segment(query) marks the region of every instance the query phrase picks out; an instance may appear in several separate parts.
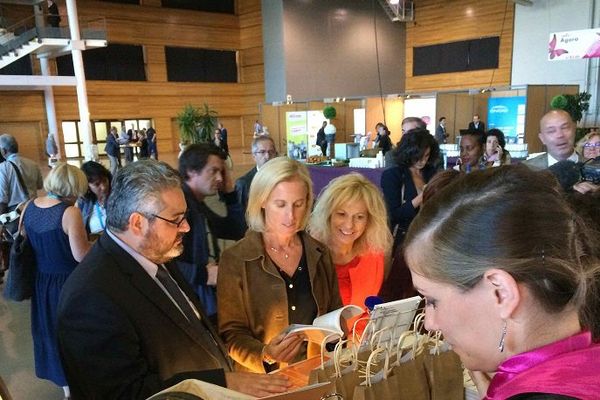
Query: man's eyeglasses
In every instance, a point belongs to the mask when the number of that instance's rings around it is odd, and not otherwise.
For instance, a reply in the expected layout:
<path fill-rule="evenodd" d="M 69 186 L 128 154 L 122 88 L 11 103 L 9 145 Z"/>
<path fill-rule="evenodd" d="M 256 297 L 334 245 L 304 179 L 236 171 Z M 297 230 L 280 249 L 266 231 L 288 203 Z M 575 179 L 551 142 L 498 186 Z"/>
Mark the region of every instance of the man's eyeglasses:
<path fill-rule="evenodd" d="M 260 150 L 255 152 L 252 154 L 259 155 L 263 156 L 267 154 L 270 156 L 274 156 L 277 155 L 277 151 L 273 150 Z"/>
<path fill-rule="evenodd" d="M 178 220 L 171 220 L 152 213 L 148 214 L 150 217 L 157 218 L 171 224 L 176 226 L 178 229 L 184 221 L 187 220 L 188 214 L 189 216 L 189 212 L 190 211 L 186 210 L 182 217 Z"/>

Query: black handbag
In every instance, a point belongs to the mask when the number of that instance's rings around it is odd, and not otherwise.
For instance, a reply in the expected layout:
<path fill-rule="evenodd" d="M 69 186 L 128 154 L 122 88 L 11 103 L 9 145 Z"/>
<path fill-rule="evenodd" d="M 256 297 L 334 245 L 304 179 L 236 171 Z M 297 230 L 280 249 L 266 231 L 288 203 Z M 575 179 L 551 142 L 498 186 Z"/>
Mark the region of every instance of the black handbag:
<path fill-rule="evenodd" d="M 36 266 L 36 260 L 34 251 L 28 239 L 22 230 L 22 226 L 20 226 L 18 231 L 10 248 L 8 276 L 4 287 L 3 296 L 9 300 L 20 302 L 31 298 L 34 290 Z M 22 224 L 25 208 L 21 216 L 21 224 Z"/>

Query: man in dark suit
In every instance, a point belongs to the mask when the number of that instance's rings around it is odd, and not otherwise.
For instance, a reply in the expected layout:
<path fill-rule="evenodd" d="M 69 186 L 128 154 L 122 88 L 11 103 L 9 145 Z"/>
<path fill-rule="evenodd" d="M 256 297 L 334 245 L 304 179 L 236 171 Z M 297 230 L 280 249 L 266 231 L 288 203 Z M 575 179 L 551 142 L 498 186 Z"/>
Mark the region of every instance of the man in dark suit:
<path fill-rule="evenodd" d="M 324 156 L 326 155 L 327 147 L 327 142 L 325 132 L 325 128 L 327 125 L 327 121 L 323 121 L 322 127 L 318 130 L 316 137 L 316 145 L 320 147 L 322 155 Z"/>
<path fill-rule="evenodd" d="M 58 306 L 58 341 L 64 368 L 73 399 L 144 399 L 184 379 L 195 378 L 258 396 L 285 390 L 288 384 L 285 380 L 264 375 L 232 373 L 230 361 L 220 339 L 207 319 L 201 306 L 179 272 L 168 262 L 182 252 L 182 236 L 190 229 L 186 217 L 187 208 L 178 173 L 165 163 L 145 160 L 131 164 L 120 170 L 113 182 L 111 195 L 107 204 L 107 230 L 65 283 Z"/>
<path fill-rule="evenodd" d="M 252 155 L 257 165 L 244 175 L 237 179 L 235 183 L 235 188 L 238 195 L 239 202 L 240 202 L 245 213 L 247 206 L 249 192 L 252 180 L 260 168 L 268 161 L 277 156 L 277 152 L 274 141 L 271 137 L 261 136 L 253 140 L 252 145 Z"/>
<path fill-rule="evenodd" d="M 445 125 L 446 121 L 446 117 L 441 117 L 439 120 L 438 126 L 436 127 L 435 138 L 439 145 L 443 144 L 447 143 L 446 142 L 447 137 L 449 136 L 446 131 Z"/>
<path fill-rule="evenodd" d="M 480 120 L 480 118 L 478 114 L 474 114 L 473 117 L 472 122 L 469 123 L 468 130 L 481 132 L 482 136 L 485 132 L 485 124 L 484 122 Z"/>
<path fill-rule="evenodd" d="M 220 146 L 223 150 L 225 153 L 229 155 L 228 142 L 228 132 L 227 130 L 222 123 L 218 123 L 218 129 L 220 133 L 220 139 L 221 141 Z"/>

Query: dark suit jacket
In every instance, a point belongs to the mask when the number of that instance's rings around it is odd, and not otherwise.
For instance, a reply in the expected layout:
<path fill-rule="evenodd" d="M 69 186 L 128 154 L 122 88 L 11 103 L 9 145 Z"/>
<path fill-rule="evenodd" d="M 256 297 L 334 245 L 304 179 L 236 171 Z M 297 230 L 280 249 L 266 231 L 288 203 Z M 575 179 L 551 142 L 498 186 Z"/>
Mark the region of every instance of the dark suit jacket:
<path fill-rule="evenodd" d="M 476 129 L 474 123 L 472 122 L 469 123 L 468 130 L 474 131 L 485 132 L 485 126 L 484 122 L 480 121 L 479 122 L 478 126 Z"/>
<path fill-rule="evenodd" d="M 118 145 L 117 138 L 111 133 L 110 132 L 107 136 L 106 140 L 105 151 L 108 155 L 115 157 L 119 157 L 120 153 L 119 143 Z"/>
<path fill-rule="evenodd" d="M 443 125 L 438 124 L 438 126 L 436 128 L 435 138 L 438 143 L 438 144 L 442 144 L 446 143 L 446 140 L 447 136 L 445 127 L 441 126 Z"/>
<path fill-rule="evenodd" d="M 221 137 L 221 142 L 220 146 L 223 151 L 225 151 L 225 153 L 229 154 L 228 141 L 228 132 L 226 128 L 222 128 L 220 131 Z"/>
<path fill-rule="evenodd" d="M 238 195 L 238 200 L 241 205 L 244 212 L 244 214 L 247 208 L 250 187 L 251 183 L 255 176 L 258 171 L 256 167 L 254 167 L 244 175 L 237 179 L 235 183 L 235 188 Z"/>
<path fill-rule="evenodd" d="M 175 305 L 143 268 L 107 234 L 103 234 L 63 286 L 58 307 L 58 336 L 61 358 L 73 399 L 144 399 L 184 379 L 194 378 L 225 386 L 224 370 L 231 370 L 229 365 L 224 366 L 209 353 L 208 347 L 217 345 L 225 352 L 222 343 L 208 322 L 200 304 L 176 268 L 171 265 L 166 265 L 172 276 L 193 303 L 212 332 L 217 344 L 194 329 Z"/>

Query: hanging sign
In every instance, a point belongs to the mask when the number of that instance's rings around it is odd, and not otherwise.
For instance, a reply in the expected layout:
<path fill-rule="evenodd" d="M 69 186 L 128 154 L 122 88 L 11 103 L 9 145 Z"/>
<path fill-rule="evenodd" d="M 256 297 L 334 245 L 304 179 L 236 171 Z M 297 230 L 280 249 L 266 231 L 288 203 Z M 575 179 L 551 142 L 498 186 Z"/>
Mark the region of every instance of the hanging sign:
<path fill-rule="evenodd" d="M 551 33 L 549 37 L 548 52 L 548 59 L 552 61 L 592 58 L 600 57 L 600 29 L 591 29 Z"/>

